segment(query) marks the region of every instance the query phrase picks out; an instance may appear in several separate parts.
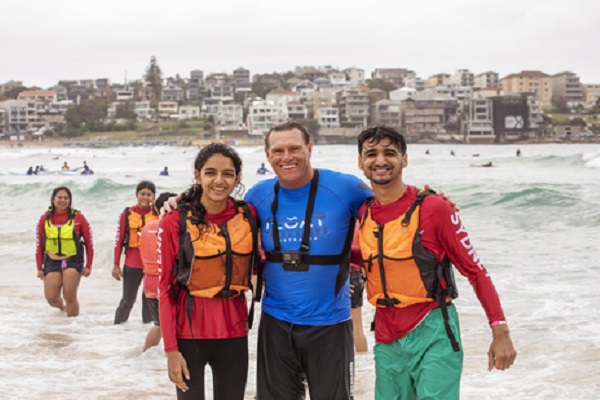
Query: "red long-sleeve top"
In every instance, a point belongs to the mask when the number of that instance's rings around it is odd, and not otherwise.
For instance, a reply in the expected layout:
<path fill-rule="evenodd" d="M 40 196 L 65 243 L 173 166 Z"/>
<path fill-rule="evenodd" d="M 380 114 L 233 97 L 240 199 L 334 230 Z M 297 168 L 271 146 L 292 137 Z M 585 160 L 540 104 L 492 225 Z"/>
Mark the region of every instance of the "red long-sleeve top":
<path fill-rule="evenodd" d="M 447 255 L 458 271 L 469 280 L 487 316 L 489 323 L 499 322 L 504 323 L 505 319 L 498 294 L 489 275 L 478 256 L 460 219 L 458 212 L 452 207 L 450 203 L 437 196 L 427 196 L 421 206 L 419 218 L 423 246 L 437 257 L 440 261 Z M 430 311 L 438 306 L 437 302 L 418 304 L 404 308 L 376 308 L 375 340 L 380 343 L 391 343 L 405 336 L 417 326 L 426 316 Z M 395 202 L 385 205 L 380 204 L 377 200 L 373 201 L 371 208 L 372 217 L 378 224 L 384 224 L 398 218 L 406 212 L 416 199 L 417 187 L 407 186 L 405 193 Z M 359 215 L 363 215 L 366 206 L 362 205 Z"/>
<path fill-rule="evenodd" d="M 173 299 L 172 282 L 173 269 L 179 249 L 179 212 L 172 212 L 161 219 L 158 237 L 159 244 L 160 272 L 159 292 L 160 324 L 164 342 L 164 348 L 166 352 L 178 350 L 177 339 L 218 339 L 242 337 L 248 335 L 248 324 L 246 298 L 242 296 L 231 298 L 207 298 L 193 297 L 193 304 L 191 322 L 193 330 L 192 334 L 186 308 L 186 290 L 179 290 L 177 283 L 173 283 L 178 294 L 177 302 Z M 226 209 L 217 214 L 205 214 L 205 220 L 217 224 L 222 224 L 235 216 L 237 211 L 232 198 L 228 200 Z M 253 216 L 257 218 L 255 208 L 249 206 Z"/>
<path fill-rule="evenodd" d="M 126 214 L 125 210 L 120 214 L 118 224 L 114 249 L 114 265 L 120 265 L 121 256 L 124 246 L 124 240 L 126 232 L 126 226 L 125 222 Z M 128 248 L 125 254 L 125 258 L 124 265 L 134 268 L 143 268 L 143 264 L 138 248 Z M 141 215 L 146 215 L 152 211 L 150 208 L 146 209 L 142 209 L 137 205 L 130 207 L 130 211 L 137 213 Z"/>
<path fill-rule="evenodd" d="M 85 258 L 86 260 L 84 268 L 87 268 L 91 270 L 93 261 L 94 252 L 92 232 L 90 225 L 82 213 L 78 212 L 74 217 L 75 231 L 76 235 L 84 238 Z M 36 231 L 36 264 L 38 271 L 42 271 L 45 249 L 45 240 L 43 240 L 45 233 L 46 212 L 44 213 L 39 220 Z M 51 223 L 56 226 L 62 226 L 67 222 L 70 216 L 70 212 L 66 212 L 62 213 L 55 211 L 50 220 Z"/>

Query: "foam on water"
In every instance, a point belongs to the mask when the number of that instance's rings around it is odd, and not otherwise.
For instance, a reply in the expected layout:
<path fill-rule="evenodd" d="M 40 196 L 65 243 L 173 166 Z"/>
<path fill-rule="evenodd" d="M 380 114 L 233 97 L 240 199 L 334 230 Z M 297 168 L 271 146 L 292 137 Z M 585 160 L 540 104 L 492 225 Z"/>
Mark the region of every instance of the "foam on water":
<path fill-rule="evenodd" d="M 136 304 L 127 325 L 112 326 L 113 314 L 121 295 L 121 285 L 110 276 L 117 217 L 124 207 L 135 203 L 135 185 L 142 179 L 154 180 L 158 191 L 181 191 L 191 184 L 193 163 L 197 149 L 186 147 L 125 147 L 106 149 L 0 149 L 0 229 L 2 241 L 0 248 L 0 366 L 0 399 L 174 399 L 174 388 L 167 378 L 165 357 L 161 347 L 140 353 L 148 327 L 140 322 L 140 304 Z M 600 148 L 590 145 L 519 145 L 524 157 L 514 157 L 517 146 L 491 146 L 409 145 L 409 166 L 404 172 L 404 181 L 421 186 L 428 183 L 449 193 L 462 209 L 461 216 L 481 259 L 488 268 L 500 294 L 519 356 L 516 363 L 509 371 L 487 373 L 487 353 L 491 338 L 486 318 L 466 278 L 458 277 L 461 297 L 456 302 L 460 314 L 466 362 L 461 385 L 462 399 L 594 399 L 600 396 L 597 371 L 600 366 L 600 291 L 596 290 L 600 277 Z M 79 295 L 81 316 L 71 320 L 45 303 L 42 283 L 36 278 L 34 261 L 35 225 L 48 205 L 52 189 L 62 184 L 71 187 L 74 207 L 80 209 L 92 225 L 96 253 L 92 276 L 82 279 Z M 313 166 L 336 169 L 361 176 L 356 166 L 357 146 L 314 146 Z M 373 360 L 371 351 L 356 356 L 356 400 L 373 400 Z M 62 175 L 26 176 L 6 175 L 7 171 L 25 172 L 29 166 L 41 165 L 57 171 L 65 160 L 74 169 L 86 161 L 95 172 L 94 176 Z M 255 176 L 256 167 L 266 160 L 261 146 L 239 148 L 244 161 L 243 180 L 246 187 L 269 176 Z M 255 396 L 256 328 L 250 334 L 250 366 L 246 399 Z M 365 302 L 363 319 L 366 333 L 373 314 L 372 307 Z M 469 164 L 491 160 L 495 168 L 472 168 Z M 172 176 L 159 178 L 158 174 L 167 165 Z M 370 350 L 374 346 L 372 334 L 367 332 Z M 212 385 L 209 371 L 206 385 Z"/>

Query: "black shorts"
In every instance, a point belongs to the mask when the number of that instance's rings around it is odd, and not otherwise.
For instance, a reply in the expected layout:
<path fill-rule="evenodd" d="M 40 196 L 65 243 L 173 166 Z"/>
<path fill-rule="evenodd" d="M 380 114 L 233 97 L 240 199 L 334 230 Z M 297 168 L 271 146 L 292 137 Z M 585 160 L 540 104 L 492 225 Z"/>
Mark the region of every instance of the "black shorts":
<path fill-rule="evenodd" d="M 353 291 L 351 295 L 351 308 L 355 308 L 362 307 L 363 303 L 364 282 L 365 282 L 363 275 L 362 270 L 356 271 L 350 271 L 350 284 L 354 286 Z"/>
<path fill-rule="evenodd" d="M 83 262 L 73 259 L 73 257 L 63 260 L 54 260 L 46 256 L 44 260 L 43 270 L 45 275 L 51 272 L 59 272 L 63 270 L 68 268 L 72 268 L 76 269 L 80 274 L 83 270 Z"/>
<path fill-rule="evenodd" d="M 312 400 L 353 400 L 354 372 L 354 357 L 352 321 L 348 320 L 336 324 L 320 326 L 296 325 L 276 319 L 262 311 L 258 335 L 257 364 L 257 400 L 298 400 L 305 399 L 306 383 Z"/>
<path fill-rule="evenodd" d="M 148 298 L 146 299 L 147 303 L 148 311 L 152 320 L 154 324 L 154 325 L 158 326 L 160 325 L 159 314 L 159 302 L 158 298 Z"/>

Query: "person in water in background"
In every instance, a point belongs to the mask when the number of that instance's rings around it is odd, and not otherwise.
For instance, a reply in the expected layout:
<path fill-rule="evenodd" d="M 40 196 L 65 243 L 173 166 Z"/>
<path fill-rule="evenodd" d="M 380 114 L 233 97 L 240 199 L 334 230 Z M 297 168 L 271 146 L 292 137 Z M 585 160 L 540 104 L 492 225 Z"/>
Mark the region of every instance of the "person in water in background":
<path fill-rule="evenodd" d="M 265 163 L 261 163 L 261 166 L 257 169 L 256 173 L 259 175 L 264 175 L 271 172 L 265 167 Z"/>
<path fill-rule="evenodd" d="M 488 369 L 505 370 L 512 365 L 516 356 L 499 298 L 489 275 L 475 251 L 458 213 L 449 203 L 427 191 L 403 183 L 402 172 L 408 166 L 407 147 L 403 136 L 391 127 L 379 126 L 364 130 L 358 137 L 358 166 L 371 183 L 375 196 L 361 207 L 360 218 L 359 244 L 367 275 L 367 295 L 369 302 L 376 306 L 375 317 L 375 399 L 458 399 L 463 362 L 463 355 L 457 311 L 452 301 L 458 295 L 451 262 L 468 279 L 485 311 L 491 328 L 492 340 L 488 353 Z"/>
<path fill-rule="evenodd" d="M 519 157 L 522 155 L 521 151 L 522 150 L 518 149 L 516 151 L 516 156 Z"/>
<path fill-rule="evenodd" d="M 70 170 L 70 167 L 69 167 L 67 162 L 65 161 L 64 160 L 63 166 L 61 168 L 62 171 L 66 171 Z"/>
<path fill-rule="evenodd" d="M 166 165 L 163 170 L 159 173 L 159 176 L 167 176 L 169 175 L 168 168 Z"/>
<path fill-rule="evenodd" d="M 35 174 L 32 166 L 30 166 L 27 171 L 26 175 L 33 175 Z"/>
<path fill-rule="evenodd" d="M 145 225 L 142 230 L 140 240 L 140 254 L 143 264 L 143 270 L 144 274 L 143 283 L 144 292 L 146 296 L 149 311 L 154 324 L 147 333 L 143 350 L 144 351 L 159 344 L 162 337 L 160 327 L 158 294 L 159 278 L 160 273 L 159 271 L 158 240 L 159 220 L 153 220 Z M 160 210 L 167 199 L 178 194 L 172 193 L 162 193 L 156 200 L 154 207 L 156 210 Z"/>
<path fill-rule="evenodd" d="M 177 386 L 177 399 L 204 399 L 204 377 L 206 364 L 212 368 L 214 400 L 243 400 L 248 372 L 248 314 L 245 293 L 251 286 L 250 279 L 254 267 L 259 258 L 256 213 L 253 207 L 232 197 L 233 190 L 240 188 L 242 161 L 234 149 L 224 144 L 214 143 L 201 149 L 194 162 L 195 184 L 185 192 L 175 211 L 165 215 L 161 220 L 159 238 L 161 268 L 159 292 L 160 320 L 168 366 L 168 378 Z"/>
<path fill-rule="evenodd" d="M 159 219 L 156 210 L 152 207 L 155 196 L 155 184 L 149 181 L 142 181 L 137 185 L 136 192 L 137 204 L 126 208 L 120 214 L 114 250 L 114 266 L 111 275 L 117 280 L 123 280 L 123 292 L 121 300 L 115 314 L 114 323 L 119 324 L 127 321 L 137 296 L 138 290 L 143 278 L 143 265 L 139 250 L 139 240 L 142 228 L 151 221 Z M 145 295 L 142 291 L 142 318 L 144 323 L 152 322 L 152 319 Z M 121 252 L 125 252 L 125 258 L 123 270 L 120 269 Z"/>
<path fill-rule="evenodd" d="M 44 291 L 46 299 L 51 306 L 67 312 L 67 316 L 72 317 L 79 315 L 79 306 L 77 294 L 81 276 L 87 277 L 91 274 L 94 252 L 91 227 L 82 213 L 72 207 L 72 193 L 66 186 L 55 188 L 52 194 L 50 207 L 41 217 L 36 228 L 36 254 L 37 274 L 38 278 L 44 281 Z"/>

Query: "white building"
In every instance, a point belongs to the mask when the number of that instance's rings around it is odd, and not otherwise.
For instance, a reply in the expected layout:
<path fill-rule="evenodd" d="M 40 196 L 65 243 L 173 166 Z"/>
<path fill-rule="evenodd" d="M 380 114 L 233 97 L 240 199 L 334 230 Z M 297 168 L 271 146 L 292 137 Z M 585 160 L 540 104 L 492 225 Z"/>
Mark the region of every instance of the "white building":
<path fill-rule="evenodd" d="M 255 101 L 249 108 L 249 112 L 247 118 L 247 122 L 249 135 L 265 135 L 271 127 L 281 122 L 280 116 L 281 112 L 280 108 L 271 102 L 265 101 Z"/>
<path fill-rule="evenodd" d="M 315 117 L 318 121 L 320 127 L 325 128 L 340 128 L 339 110 L 336 108 L 320 107 L 322 108 L 317 109 L 315 113 Z"/>
<path fill-rule="evenodd" d="M 178 118 L 180 120 L 185 120 L 196 119 L 200 118 L 200 107 L 196 106 L 186 105 L 179 107 Z"/>

